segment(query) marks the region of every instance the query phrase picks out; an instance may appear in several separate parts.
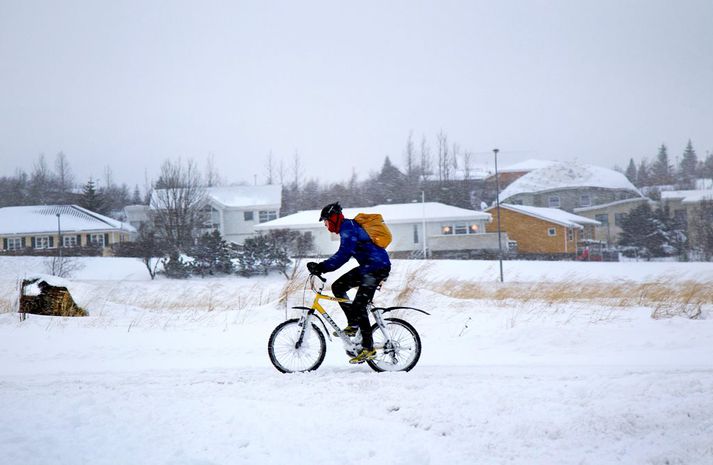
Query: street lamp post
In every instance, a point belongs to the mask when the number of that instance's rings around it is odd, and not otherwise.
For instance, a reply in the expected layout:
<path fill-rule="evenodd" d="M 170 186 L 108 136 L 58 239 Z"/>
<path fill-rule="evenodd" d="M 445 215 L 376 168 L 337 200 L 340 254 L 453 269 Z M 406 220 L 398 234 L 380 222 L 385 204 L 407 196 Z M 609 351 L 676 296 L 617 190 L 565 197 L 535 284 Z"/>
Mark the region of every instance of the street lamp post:
<path fill-rule="evenodd" d="M 58 255 L 61 260 L 62 257 L 62 242 L 61 229 L 60 216 L 60 212 L 55 215 L 57 216 L 58 232 Z"/>
<path fill-rule="evenodd" d="M 499 178 L 497 160 L 497 156 L 499 149 L 495 148 L 497 149 L 493 149 L 495 164 L 496 193 L 497 217 L 498 240 L 499 250 L 500 281 L 504 283 L 502 258 L 503 252 L 502 246 L 501 231 L 500 211 L 499 192 Z"/>
<path fill-rule="evenodd" d="M 422 229 L 423 235 L 422 246 L 423 256 L 425 260 L 427 257 L 426 230 L 426 223 L 425 200 L 425 191 L 423 190 L 421 191 L 422 197 Z"/>

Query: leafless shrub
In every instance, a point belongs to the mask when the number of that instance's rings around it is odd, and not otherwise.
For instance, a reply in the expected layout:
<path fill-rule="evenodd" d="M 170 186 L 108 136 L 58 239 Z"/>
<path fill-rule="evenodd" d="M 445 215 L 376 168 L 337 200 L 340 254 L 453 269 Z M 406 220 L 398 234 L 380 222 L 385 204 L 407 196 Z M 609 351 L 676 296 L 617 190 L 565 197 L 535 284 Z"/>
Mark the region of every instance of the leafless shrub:
<path fill-rule="evenodd" d="M 74 273 L 84 268 L 84 264 L 83 264 L 73 257 L 59 256 L 55 256 L 51 257 L 48 257 L 44 262 L 45 273 L 63 278 L 68 278 L 72 277 Z"/>

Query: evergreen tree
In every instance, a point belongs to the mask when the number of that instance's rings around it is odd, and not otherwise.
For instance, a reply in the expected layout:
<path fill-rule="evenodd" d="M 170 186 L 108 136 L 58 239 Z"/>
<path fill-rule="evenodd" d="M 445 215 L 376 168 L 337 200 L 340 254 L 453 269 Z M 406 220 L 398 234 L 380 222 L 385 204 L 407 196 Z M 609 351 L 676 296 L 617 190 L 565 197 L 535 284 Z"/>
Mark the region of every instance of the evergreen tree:
<path fill-rule="evenodd" d="M 651 170 L 651 177 L 654 184 L 661 185 L 672 184 L 674 180 L 672 167 L 669 161 L 666 144 L 662 144 L 659 149 L 656 159 L 652 165 Z"/>
<path fill-rule="evenodd" d="M 660 216 L 654 213 L 647 202 L 631 210 L 627 216 L 622 220 L 621 227 L 622 231 L 618 242 L 620 246 L 627 247 L 637 251 L 638 255 L 648 258 L 655 256 L 661 256 L 665 255 L 664 250 L 668 238 L 665 226 L 660 220 Z"/>
<path fill-rule="evenodd" d="M 206 274 L 224 273 L 228 274 L 233 271 L 233 265 L 232 260 L 236 255 L 233 249 L 221 236 L 218 230 L 205 234 L 199 238 L 196 245 L 191 248 L 190 254 L 194 259 L 192 266 L 192 271 L 202 276 Z"/>
<path fill-rule="evenodd" d="M 635 184 L 637 187 L 641 187 L 650 185 L 651 183 L 650 169 L 647 161 L 645 159 L 641 160 L 641 161 L 637 170 L 637 180 Z"/>
<path fill-rule="evenodd" d="M 679 171 L 680 175 L 679 178 L 684 188 L 691 189 L 694 187 L 695 181 L 697 174 L 698 163 L 697 156 L 693 148 L 691 140 L 689 140 L 680 162 Z"/>
<path fill-rule="evenodd" d="M 135 188 L 133 192 L 131 200 L 131 204 L 135 205 L 139 205 L 143 203 L 143 200 L 140 194 L 140 191 L 138 185 L 135 185 Z"/>
<path fill-rule="evenodd" d="M 103 197 L 96 189 L 94 181 L 90 178 L 88 182 L 84 185 L 82 194 L 79 201 L 80 206 L 94 212 L 102 214 L 106 214 L 106 204 L 104 201 Z"/>
<path fill-rule="evenodd" d="M 694 248 L 701 256 L 704 260 L 709 261 L 713 258 L 713 201 L 709 200 L 703 200 L 697 207 L 693 209 L 692 216 L 689 220 L 691 236 L 691 241 Z"/>
<path fill-rule="evenodd" d="M 709 179 L 713 179 L 713 153 L 709 153 L 703 162 L 701 170 L 701 176 Z"/>
<path fill-rule="evenodd" d="M 637 185 L 638 179 L 637 173 L 637 169 L 633 159 L 631 157 L 629 163 L 625 172 L 625 175 L 629 181 L 633 184 Z"/>

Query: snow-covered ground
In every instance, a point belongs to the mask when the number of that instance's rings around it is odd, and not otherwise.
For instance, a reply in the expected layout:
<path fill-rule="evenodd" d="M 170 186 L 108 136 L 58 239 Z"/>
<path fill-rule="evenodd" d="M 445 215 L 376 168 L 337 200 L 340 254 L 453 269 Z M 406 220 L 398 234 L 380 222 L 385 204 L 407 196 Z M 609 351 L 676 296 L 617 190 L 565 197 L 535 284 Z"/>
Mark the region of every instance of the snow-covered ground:
<path fill-rule="evenodd" d="M 90 317 L 69 319 L 32 316 L 23 322 L 12 312 L 19 277 L 44 271 L 43 258 L 0 258 L 0 327 L 0 464 L 366 464 L 713 464 L 713 308 L 707 303 L 697 321 L 680 317 L 652 319 L 652 306 L 622 306 L 602 301 L 560 302 L 510 299 L 500 300 L 454 298 L 428 283 L 453 279 L 494 287 L 564 283 L 574 285 L 642 283 L 654 286 L 713 282 L 713 263 L 633 263 L 505 262 L 506 286 L 498 283 L 498 262 L 481 261 L 394 262 L 394 272 L 376 301 L 384 304 L 398 300 L 430 311 L 433 315 L 403 314 L 420 331 L 424 350 L 418 366 L 409 373 L 374 373 L 367 366 L 350 366 L 338 342 L 329 343 L 326 362 L 314 373 L 282 375 L 270 365 L 265 345 L 272 328 L 293 313 L 278 301 L 287 280 L 279 275 L 249 279 L 236 277 L 152 281 L 137 259 L 82 258 L 83 266 L 68 283 L 76 300 L 90 312 Z M 420 273 L 428 276 L 410 296 L 398 293 Z M 290 306 L 303 303 L 302 287 L 290 295 Z M 343 324 L 339 310 L 333 314 Z"/>

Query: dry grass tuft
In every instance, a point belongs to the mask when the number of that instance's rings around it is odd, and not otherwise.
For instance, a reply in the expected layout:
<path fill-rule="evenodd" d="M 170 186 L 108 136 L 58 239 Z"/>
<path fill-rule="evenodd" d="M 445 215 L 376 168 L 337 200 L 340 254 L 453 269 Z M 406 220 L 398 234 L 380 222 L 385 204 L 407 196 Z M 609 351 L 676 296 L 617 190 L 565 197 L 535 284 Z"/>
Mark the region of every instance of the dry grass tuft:
<path fill-rule="evenodd" d="M 641 306 L 653 308 L 652 318 L 664 318 L 674 316 L 683 316 L 689 318 L 699 318 L 702 314 L 704 305 L 713 305 L 713 288 L 694 281 L 641 283 L 628 282 L 614 283 L 582 283 L 577 281 L 522 283 L 477 283 L 452 279 L 441 281 L 423 282 L 423 277 L 420 285 L 435 292 L 457 299 L 485 299 L 499 301 L 511 300 L 525 303 L 533 301 L 549 304 L 568 303 L 596 303 L 616 307 L 628 307 Z"/>

